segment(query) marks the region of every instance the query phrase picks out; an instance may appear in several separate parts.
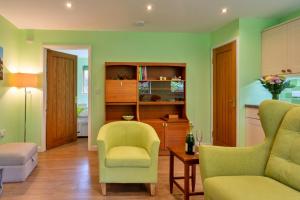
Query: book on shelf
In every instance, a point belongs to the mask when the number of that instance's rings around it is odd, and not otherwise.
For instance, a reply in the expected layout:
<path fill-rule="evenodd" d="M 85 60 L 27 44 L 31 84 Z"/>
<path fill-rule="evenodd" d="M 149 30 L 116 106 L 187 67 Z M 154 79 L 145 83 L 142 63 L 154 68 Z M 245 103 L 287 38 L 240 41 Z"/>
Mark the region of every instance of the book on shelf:
<path fill-rule="evenodd" d="M 144 66 L 140 66 L 139 71 L 139 80 L 147 80 L 147 67 L 146 66 L 142 67 Z"/>

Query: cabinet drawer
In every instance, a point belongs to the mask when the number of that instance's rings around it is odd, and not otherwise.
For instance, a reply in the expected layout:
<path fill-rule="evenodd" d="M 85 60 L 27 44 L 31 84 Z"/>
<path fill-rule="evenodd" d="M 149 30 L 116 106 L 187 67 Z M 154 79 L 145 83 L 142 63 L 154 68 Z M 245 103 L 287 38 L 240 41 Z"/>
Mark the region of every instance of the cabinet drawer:
<path fill-rule="evenodd" d="M 106 102 L 137 102 L 137 82 L 134 80 L 106 80 L 106 88 L 105 92 Z"/>
<path fill-rule="evenodd" d="M 257 120 L 261 119 L 259 117 L 259 109 L 257 108 L 246 108 L 246 118 L 259 119 Z"/>

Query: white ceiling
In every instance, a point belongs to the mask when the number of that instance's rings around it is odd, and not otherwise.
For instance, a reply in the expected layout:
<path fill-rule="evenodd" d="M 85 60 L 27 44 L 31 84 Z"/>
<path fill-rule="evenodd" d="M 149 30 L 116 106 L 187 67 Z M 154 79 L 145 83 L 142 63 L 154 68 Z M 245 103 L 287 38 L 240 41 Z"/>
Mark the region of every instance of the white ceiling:
<path fill-rule="evenodd" d="M 300 8 L 300 0 L 70 0 L 74 6 L 68 10 L 65 5 L 67 0 L 0 0 L 0 14 L 20 28 L 31 29 L 97 30 L 132 31 L 198 32 L 209 31 L 213 30 L 230 21 L 239 17 L 272 17 L 281 15 L 295 10 Z M 135 22 L 139 20 L 145 21 L 145 26 L 141 27 L 135 26 Z M 222 15 L 220 11 L 224 7 L 228 7 L 228 15 Z M 153 9 L 150 13 L 146 11 L 146 7 L 149 3 L 153 5 Z"/>

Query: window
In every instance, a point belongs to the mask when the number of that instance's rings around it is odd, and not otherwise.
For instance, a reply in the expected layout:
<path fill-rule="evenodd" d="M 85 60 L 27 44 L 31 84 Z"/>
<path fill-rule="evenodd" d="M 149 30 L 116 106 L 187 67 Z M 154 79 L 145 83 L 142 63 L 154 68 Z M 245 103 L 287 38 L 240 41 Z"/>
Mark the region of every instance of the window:
<path fill-rule="evenodd" d="M 86 65 L 84 66 L 83 67 L 83 82 L 82 93 L 84 94 L 88 94 L 88 66 Z"/>

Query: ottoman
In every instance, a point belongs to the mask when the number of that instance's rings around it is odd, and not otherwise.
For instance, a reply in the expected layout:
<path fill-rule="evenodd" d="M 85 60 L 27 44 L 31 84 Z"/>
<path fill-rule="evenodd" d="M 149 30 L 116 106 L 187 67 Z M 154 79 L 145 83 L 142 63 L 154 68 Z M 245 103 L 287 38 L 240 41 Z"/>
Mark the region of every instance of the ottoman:
<path fill-rule="evenodd" d="M 0 170 L 2 167 L 3 171 L 3 175 L 2 180 L 4 182 L 18 182 L 25 181 L 27 177 L 31 174 L 32 170 L 36 167 L 38 161 L 37 150 L 37 145 L 32 143 L 9 143 L 7 144 L 1 144 L 0 147 Z"/>

